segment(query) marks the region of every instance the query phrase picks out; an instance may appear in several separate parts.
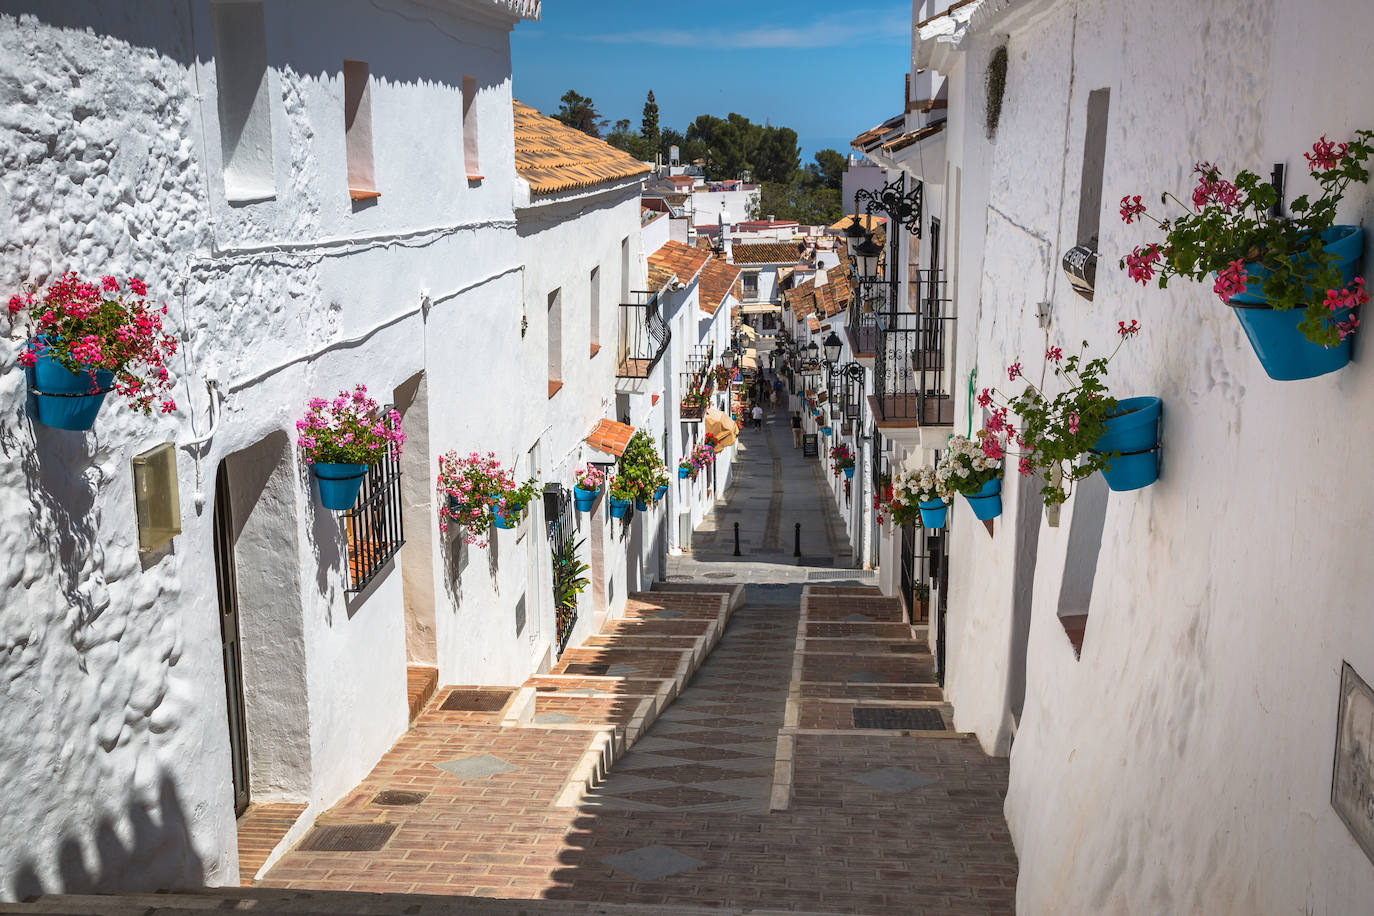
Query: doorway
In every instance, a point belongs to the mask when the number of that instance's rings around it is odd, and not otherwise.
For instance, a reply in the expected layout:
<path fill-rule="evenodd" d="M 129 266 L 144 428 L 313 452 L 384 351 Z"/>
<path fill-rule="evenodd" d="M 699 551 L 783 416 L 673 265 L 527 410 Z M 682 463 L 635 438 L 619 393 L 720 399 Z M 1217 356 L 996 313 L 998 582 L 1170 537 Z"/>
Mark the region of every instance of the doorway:
<path fill-rule="evenodd" d="M 245 712 L 236 576 L 234 560 L 232 510 L 227 475 L 222 464 L 216 473 L 213 526 L 214 530 L 214 551 L 226 694 L 232 781 L 235 816 L 241 816 L 250 803 L 248 743 Z"/>

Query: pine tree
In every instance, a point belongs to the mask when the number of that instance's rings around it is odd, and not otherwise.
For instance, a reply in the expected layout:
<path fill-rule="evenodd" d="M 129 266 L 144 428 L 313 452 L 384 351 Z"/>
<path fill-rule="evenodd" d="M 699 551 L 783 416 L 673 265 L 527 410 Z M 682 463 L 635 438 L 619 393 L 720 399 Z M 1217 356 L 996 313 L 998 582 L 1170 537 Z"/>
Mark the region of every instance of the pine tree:
<path fill-rule="evenodd" d="M 641 135 L 653 148 L 658 146 L 660 134 L 659 119 L 659 111 L 652 89 L 647 94 L 646 102 L 643 109 L 641 127 Z"/>

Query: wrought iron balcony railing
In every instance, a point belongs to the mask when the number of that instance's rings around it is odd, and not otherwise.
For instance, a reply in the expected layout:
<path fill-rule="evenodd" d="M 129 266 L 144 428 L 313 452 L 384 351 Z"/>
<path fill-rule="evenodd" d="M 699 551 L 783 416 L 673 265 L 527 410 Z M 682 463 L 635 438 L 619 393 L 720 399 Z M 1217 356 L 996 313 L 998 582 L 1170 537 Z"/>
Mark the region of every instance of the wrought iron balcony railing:
<path fill-rule="evenodd" d="M 616 373 L 618 378 L 646 379 L 664 353 L 671 336 L 671 331 L 662 316 L 657 293 L 636 290 L 633 294 L 638 302 L 620 304 L 620 315 Z"/>
<path fill-rule="evenodd" d="M 903 426 L 952 425 L 954 417 L 951 364 L 952 350 L 955 340 L 955 321 L 942 272 L 931 269 L 915 272 L 917 292 L 914 311 L 898 310 L 878 314 L 878 335 L 875 359 L 875 408 L 877 422 Z"/>

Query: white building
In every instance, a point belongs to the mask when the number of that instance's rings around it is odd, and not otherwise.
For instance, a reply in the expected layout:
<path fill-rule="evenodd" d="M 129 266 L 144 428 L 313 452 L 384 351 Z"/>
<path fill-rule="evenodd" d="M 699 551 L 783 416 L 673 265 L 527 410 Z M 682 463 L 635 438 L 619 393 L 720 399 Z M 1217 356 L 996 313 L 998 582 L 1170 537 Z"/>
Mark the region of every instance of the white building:
<path fill-rule="evenodd" d="M 841 193 L 841 205 L 849 212 L 853 212 L 856 193 L 861 190 L 872 192 L 880 191 L 889 180 L 887 168 L 851 152 L 846 159 L 845 170 L 842 174 Z"/>
<path fill-rule="evenodd" d="M 1021 862 L 1019 912 L 1365 913 L 1374 897 L 1374 850 L 1369 811 L 1338 810 L 1331 799 L 1343 662 L 1374 681 L 1374 639 L 1362 598 L 1373 583 L 1360 538 L 1370 513 L 1362 489 L 1312 478 L 1330 469 L 1344 482 L 1374 444 L 1368 404 L 1373 385 L 1361 360 L 1316 380 L 1277 383 L 1266 375 L 1233 318 L 1206 286 L 1178 280 L 1165 291 L 1134 285 L 1114 264 L 1146 235 L 1117 218 L 1122 195 L 1188 194 L 1194 161 L 1269 175 L 1273 162 L 1287 165 L 1286 201 L 1314 189 L 1301 155 L 1319 135 L 1341 140 L 1374 123 L 1370 77 L 1343 65 L 1372 37 L 1367 8 L 1354 2 L 1207 4 L 932 1 L 914 3 L 912 79 L 903 119 L 856 138 L 856 149 L 924 186 L 918 264 L 941 272 L 940 314 L 959 321 L 941 353 L 955 416 L 902 437 L 897 460 L 928 458 L 944 435 L 980 425 L 968 392 L 995 382 L 1018 357 L 1035 366 L 1045 346 L 1111 348 L 1118 322 L 1138 319 L 1145 329 L 1110 365 L 1114 395 L 1156 394 L 1164 400 L 1162 476 L 1145 490 L 1110 494 L 1097 478 L 1081 483 L 1052 527 L 1031 480 L 1007 474 L 1001 517 L 986 531 L 961 500 L 950 511 L 947 578 L 927 577 L 957 729 L 974 732 L 988 752 L 1011 755 L 1006 812 Z M 1060 265 L 1065 252 L 1081 243 L 1101 253 L 1092 301 L 1074 292 Z M 1340 207 L 1338 223 L 1364 223 L 1374 212 L 1369 186 L 1354 185 Z M 899 587 L 897 545 L 888 546 L 884 583 Z M 1228 42 L 1205 38 L 1221 17 L 1233 26 Z M 1298 443 L 1297 458 L 1276 443 Z"/>

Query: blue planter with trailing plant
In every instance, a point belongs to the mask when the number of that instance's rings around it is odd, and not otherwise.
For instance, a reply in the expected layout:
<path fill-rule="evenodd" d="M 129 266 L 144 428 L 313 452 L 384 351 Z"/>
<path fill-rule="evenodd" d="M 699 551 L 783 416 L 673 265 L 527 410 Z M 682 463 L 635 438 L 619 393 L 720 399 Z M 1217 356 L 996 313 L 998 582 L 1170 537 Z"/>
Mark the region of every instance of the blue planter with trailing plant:
<path fill-rule="evenodd" d="M 654 491 L 653 498 L 655 501 L 662 500 L 668 489 L 667 484 L 658 486 Z"/>
<path fill-rule="evenodd" d="M 941 498 L 918 503 L 922 524 L 925 529 L 936 530 L 945 528 L 948 507 Z"/>
<path fill-rule="evenodd" d="M 636 510 L 640 512 L 647 512 L 649 507 L 647 501 L 642 499 L 636 499 L 635 504 Z"/>
<path fill-rule="evenodd" d="M 47 346 L 49 338 L 40 338 L 33 341 L 36 358 L 34 366 L 26 370 L 30 390 L 35 399 L 35 419 L 43 425 L 64 430 L 83 431 L 91 429 L 108 391 L 114 386 L 114 375 L 106 370 L 72 372 L 51 356 Z"/>
<path fill-rule="evenodd" d="M 1158 477 L 1159 423 L 1162 412 L 1162 401 L 1156 397 L 1139 397 L 1119 400 L 1116 414 L 1104 420 L 1106 429 L 1091 448 L 1094 453 L 1116 452 L 1120 453 L 1102 473 L 1111 491 L 1121 492 L 1139 489 L 1155 482 Z"/>
<path fill-rule="evenodd" d="M 311 471 L 317 482 L 321 503 L 324 508 L 333 511 L 348 511 L 354 507 L 364 478 L 369 466 L 365 464 L 355 464 L 316 462 L 311 467 Z"/>
<path fill-rule="evenodd" d="M 507 504 L 503 511 L 498 505 L 493 505 L 493 525 L 498 528 L 505 529 L 513 529 L 518 525 L 525 507 L 521 505 Z"/>
<path fill-rule="evenodd" d="M 820 431 L 823 436 L 830 437 L 832 432 L 832 427 L 828 426 L 821 427 Z"/>
<path fill-rule="evenodd" d="M 984 521 L 996 518 L 1002 514 L 1002 502 L 1001 497 L 1002 479 L 998 477 L 987 482 L 973 495 L 965 494 L 965 498 L 977 518 Z"/>
<path fill-rule="evenodd" d="M 612 518 L 623 519 L 626 515 L 631 505 L 631 501 L 618 499 L 614 497 L 609 497 L 608 501 L 609 505 L 609 513 Z"/>
<path fill-rule="evenodd" d="M 687 467 L 679 466 L 678 471 L 678 479 L 686 479 L 692 476 L 692 472 L 691 469 Z"/>
<path fill-rule="evenodd" d="M 848 479 L 853 479 L 855 472 L 855 468 L 856 467 L 852 466 L 842 468 L 845 478 Z"/>
<path fill-rule="evenodd" d="M 601 491 L 599 488 L 591 490 L 585 489 L 579 485 L 574 486 L 574 495 L 575 509 L 580 512 L 588 513 L 592 510 Z"/>
<path fill-rule="evenodd" d="M 1295 380 L 1315 377 L 1335 371 L 1346 365 L 1350 359 L 1350 337 L 1331 347 L 1323 347 L 1308 340 L 1297 327 L 1305 315 L 1302 307 L 1281 311 L 1271 308 L 1262 292 L 1262 281 L 1271 272 L 1258 264 L 1248 264 L 1246 291 L 1230 299 L 1233 310 L 1267 374 L 1274 380 Z M 1358 273 L 1363 247 L 1363 230 L 1358 226 L 1339 225 L 1321 233 L 1324 250 L 1337 256 L 1343 282 L 1347 286 Z M 1347 319 L 1348 313 L 1333 312 L 1330 317 L 1337 321 Z M 1321 299 L 1326 291 L 1313 289 L 1307 295 Z"/>

